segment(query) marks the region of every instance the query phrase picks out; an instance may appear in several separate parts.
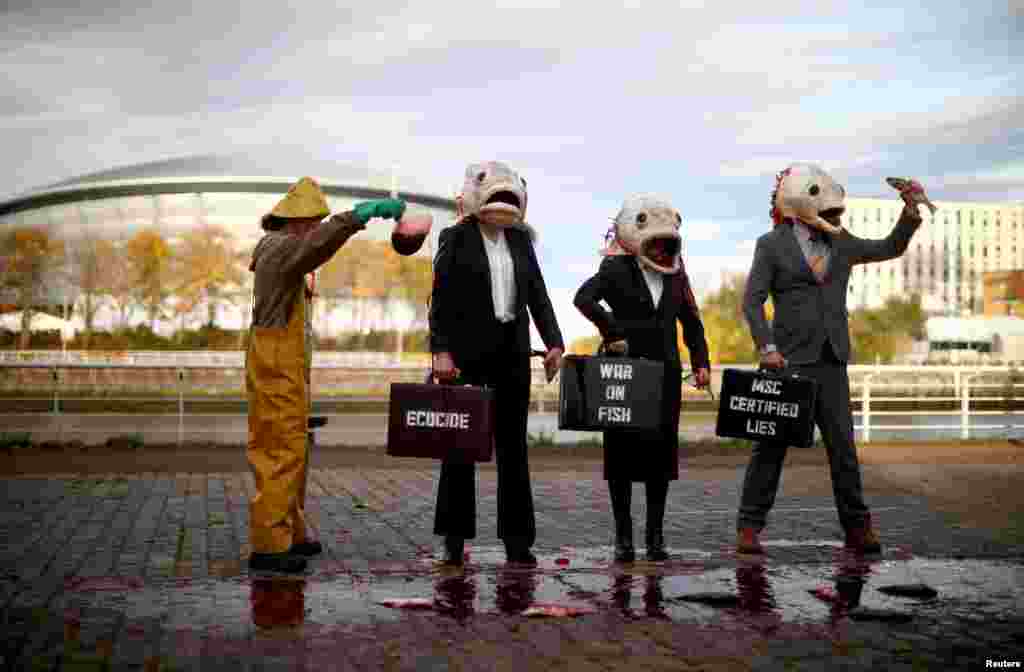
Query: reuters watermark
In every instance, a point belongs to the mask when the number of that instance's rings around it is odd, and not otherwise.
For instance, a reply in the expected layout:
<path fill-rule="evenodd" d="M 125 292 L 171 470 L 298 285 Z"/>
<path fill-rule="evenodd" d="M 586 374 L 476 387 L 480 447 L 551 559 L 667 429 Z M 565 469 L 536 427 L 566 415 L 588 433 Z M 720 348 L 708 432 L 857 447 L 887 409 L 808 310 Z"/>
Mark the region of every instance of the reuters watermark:
<path fill-rule="evenodd" d="M 985 669 L 1020 669 L 1022 665 L 1021 661 L 997 660 L 986 659 L 985 664 Z"/>

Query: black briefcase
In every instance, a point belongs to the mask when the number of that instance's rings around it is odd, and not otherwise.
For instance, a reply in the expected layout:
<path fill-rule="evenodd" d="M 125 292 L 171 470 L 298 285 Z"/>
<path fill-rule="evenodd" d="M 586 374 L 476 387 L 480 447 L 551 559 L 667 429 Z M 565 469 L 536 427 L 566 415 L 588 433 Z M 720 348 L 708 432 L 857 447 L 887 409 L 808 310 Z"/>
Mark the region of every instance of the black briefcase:
<path fill-rule="evenodd" d="M 811 447 L 814 435 L 814 410 L 817 397 L 817 385 L 814 380 L 794 374 L 778 373 L 761 370 L 752 371 L 732 369 L 724 369 L 716 425 L 716 436 L 782 444 L 800 447 Z"/>
<path fill-rule="evenodd" d="M 587 431 L 602 431 L 610 429 L 655 430 L 662 425 L 662 399 L 664 379 L 664 363 L 654 360 L 603 355 L 603 347 L 596 356 L 568 355 L 563 358 L 560 374 L 560 398 L 558 428 L 562 430 Z"/>
<path fill-rule="evenodd" d="M 494 451 L 495 399 L 494 390 L 480 386 L 407 383 L 392 383 L 390 390 L 386 454 L 398 457 L 417 457 L 449 460 L 462 463 L 486 462 L 491 460 Z"/>

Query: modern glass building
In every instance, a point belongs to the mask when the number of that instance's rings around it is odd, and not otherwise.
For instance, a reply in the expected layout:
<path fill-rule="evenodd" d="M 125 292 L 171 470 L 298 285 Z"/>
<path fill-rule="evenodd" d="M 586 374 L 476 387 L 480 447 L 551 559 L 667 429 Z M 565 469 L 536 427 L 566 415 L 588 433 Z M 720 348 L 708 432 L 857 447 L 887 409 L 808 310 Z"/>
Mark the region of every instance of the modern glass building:
<path fill-rule="evenodd" d="M 903 256 L 885 262 L 855 266 L 850 279 L 848 308 L 878 307 L 890 296 L 921 295 L 923 308 L 932 315 L 960 316 L 979 315 L 983 312 L 985 273 L 1024 269 L 1024 204 L 936 201 L 937 211 L 933 216 L 925 207 L 918 208 L 924 220 Z M 842 222 L 855 235 L 867 238 L 883 238 L 893 229 L 903 207 L 900 199 L 848 198 Z"/>
<path fill-rule="evenodd" d="M 18 227 L 45 228 L 50 236 L 64 240 L 70 246 L 86 237 L 100 237 L 114 242 L 125 241 L 138 231 L 147 228 L 156 230 L 173 246 L 185 232 L 211 224 L 229 231 L 239 251 L 250 251 L 263 234 L 258 222 L 298 178 L 308 174 L 320 182 L 333 212 L 348 210 L 359 201 L 389 196 L 394 186 L 412 208 L 430 210 L 434 219 L 433 234 L 418 254 L 432 255 L 439 230 L 454 222 L 455 206 L 453 197 L 425 191 L 417 179 L 374 170 L 355 163 L 336 163 L 300 157 L 230 155 L 193 157 L 141 164 L 90 174 L 37 189 L 0 202 L 0 234 Z M 53 305 L 74 304 L 76 290 L 66 282 L 54 282 L 49 295 Z M 391 222 L 372 224 L 359 237 L 389 241 Z"/>

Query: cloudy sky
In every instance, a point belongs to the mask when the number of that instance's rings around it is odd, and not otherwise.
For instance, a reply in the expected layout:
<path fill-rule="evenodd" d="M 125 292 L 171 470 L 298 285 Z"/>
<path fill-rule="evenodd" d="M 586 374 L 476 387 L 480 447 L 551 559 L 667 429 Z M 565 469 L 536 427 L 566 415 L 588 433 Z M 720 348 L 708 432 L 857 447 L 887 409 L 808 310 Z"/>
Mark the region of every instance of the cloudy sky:
<path fill-rule="evenodd" d="M 715 286 L 724 271 L 748 269 L 752 239 L 767 229 L 767 202 L 774 173 L 793 160 L 816 160 L 834 171 L 852 195 L 893 197 L 883 177 L 905 174 L 923 179 L 934 200 L 1024 200 L 1024 2 L 904 2 L 890 8 L 871 2 L 605 2 L 336 2 L 160 2 L 61 2 L 5 0 L 0 19 L 0 198 L 87 172 L 196 154 L 302 152 L 319 159 L 358 160 L 385 170 L 392 166 L 449 195 L 470 160 L 500 159 L 518 169 L 530 183 L 529 221 L 539 230 L 541 263 L 568 338 L 591 331 L 571 306 L 571 294 L 596 267 L 601 237 L 625 195 L 652 191 L 668 197 L 683 214 L 688 268 L 700 290 Z"/>

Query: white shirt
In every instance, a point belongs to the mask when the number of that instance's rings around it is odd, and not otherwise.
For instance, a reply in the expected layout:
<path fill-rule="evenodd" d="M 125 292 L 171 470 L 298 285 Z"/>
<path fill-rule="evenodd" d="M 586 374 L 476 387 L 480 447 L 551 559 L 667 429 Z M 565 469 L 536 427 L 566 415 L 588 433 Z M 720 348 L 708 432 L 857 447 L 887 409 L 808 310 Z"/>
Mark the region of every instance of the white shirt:
<path fill-rule="evenodd" d="M 657 308 L 663 292 L 664 278 L 663 274 L 651 270 L 641 264 L 640 268 L 652 298 L 655 307 Z"/>
<path fill-rule="evenodd" d="M 492 295 L 496 318 L 502 322 L 511 322 L 515 317 L 514 310 L 516 295 L 513 261 L 503 230 L 498 229 L 497 239 L 493 242 L 485 233 L 481 232 L 489 264 L 491 280 Z"/>

